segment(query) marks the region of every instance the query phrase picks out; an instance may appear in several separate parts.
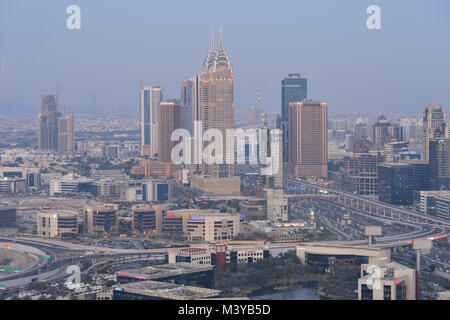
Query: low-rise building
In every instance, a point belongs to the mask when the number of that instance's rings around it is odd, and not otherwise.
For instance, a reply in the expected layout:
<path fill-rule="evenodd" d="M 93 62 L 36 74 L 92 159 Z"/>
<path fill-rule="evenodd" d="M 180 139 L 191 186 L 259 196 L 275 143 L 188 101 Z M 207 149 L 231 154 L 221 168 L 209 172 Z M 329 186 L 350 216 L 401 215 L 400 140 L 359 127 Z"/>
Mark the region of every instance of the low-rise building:
<path fill-rule="evenodd" d="M 164 282 L 152 281 L 144 281 L 129 283 L 118 286 L 115 287 L 113 291 L 113 300 L 194 300 L 212 298 L 220 296 L 221 291 L 217 290 L 191 286 L 186 286 L 178 284 Z"/>
<path fill-rule="evenodd" d="M 37 233 L 39 236 L 50 237 L 63 237 L 67 235 L 74 235 L 78 233 L 78 213 L 71 211 L 60 210 L 54 211 L 41 211 L 37 213 Z"/>
<path fill-rule="evenodd" d="M 18 193 L 22 193 L 26 191 L 26 179 L 22 178 L 12 177 L 5 177 L 1 179 L 0 180 L 0 193 L 11 193 L 15 194 Z"/>
<path fill-rule="evenodd" d="M 109 234 L 118 232 L 118 205 L 112 204 L 103 204 L 105 205 L 91 206 L 84 206 L 84 219 L 85 227 L 88 233 L 92 235 L 101 234 Z"/>
<path fill-rule="evenodd" d="M 7 207 L 0 207 L 0 228 L 5 228 L 14 227 L 16 224 L 16 210 L 15 208 Z"/>
<path fill-rule="evenodd" d="M 134 205 L 132 208 L 132 227 L 133 233 L 141 234 L 154 233 L 162 233 L 162 221 L 163 215 L 167 209 L 165 206 L 138 205 Z"/>
<path fill-rule="evenodd" d="M 222 241 L 231 240 L 241 232 L 241 228 L 242 218 L 240 213 L 210 213 L 208 214 L 201 214 L 189 217 L 187 223 L 187 236 L 188 240 L 195 240 L 211 242 L 216 241 Z"/>
<path fill-rule="evenodd" d="M 445 219 L 450 220 L 450 191 L 420 191 L 420 205 L 422 213 L 429 215 L 434 216 Z"/>
<path fill-rule="evenodd" d="M 358 281 L 358 300 L 415 300 L 416 290 L 416 271 L 412 269 L 395 262 L 390 262 L 379 265 L 365 264 L 361 265 L 361 277 Z"/>

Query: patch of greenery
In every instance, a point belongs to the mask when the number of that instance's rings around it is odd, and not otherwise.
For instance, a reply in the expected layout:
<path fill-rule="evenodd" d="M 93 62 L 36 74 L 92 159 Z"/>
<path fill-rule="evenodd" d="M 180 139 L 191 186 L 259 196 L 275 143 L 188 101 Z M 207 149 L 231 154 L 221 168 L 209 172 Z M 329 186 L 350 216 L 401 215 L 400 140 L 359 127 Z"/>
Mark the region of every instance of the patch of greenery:
<path fill-rule="evenodd" d="M 287 283 L 293 281 L 298 277 L 310 275 L 316 275 L 320 273 L 320 268 L 312 265 L 302 265 L 296 255 L 295 251 L 290 251 L 277 257 L 269 257 L 250 264 L 227 264 L 225 271 L 215 270 L 214 276 L 216 289 L 222 290 L 226 294 L 233 293 L 233 288 L 237 288 L 241 291 L 247 289 L 251 289 L 269 286 L 285 281 Z"/>
<path fill-rule="evenodd" d="M 358 289 L 358 280 L 360 276 L 360 268 L 352 264 L 338 263 L 333 266 L 332 273 L 326 275 L 322 279 L 319 286 L 322 292 L 329 297 L 334 299 L 347 300 L 353 300 L 357 298 L 357 293 L 354 291 Z"/>

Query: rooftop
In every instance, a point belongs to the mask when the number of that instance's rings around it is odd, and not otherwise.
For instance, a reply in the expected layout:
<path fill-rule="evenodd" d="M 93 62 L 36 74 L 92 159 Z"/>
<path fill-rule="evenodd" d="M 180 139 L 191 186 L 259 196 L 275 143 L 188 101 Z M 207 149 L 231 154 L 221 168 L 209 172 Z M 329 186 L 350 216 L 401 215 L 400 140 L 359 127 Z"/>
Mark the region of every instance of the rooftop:
<path fill-rule="evenodd" d="M 197 287 L 187 286 L 163 282 L 151 281 L 141 281 L 121 285 L 114 288 L 115 291 L 123 291 L 148 296 L 161 298 L 175 300 L 189 300 L 202 299 L 212 297 L 218 297 L 222 291 Z"/>
<path fill-rule="evenodd" d="M 187 274 L 208 271 L 213 270 L 213 266 L 193 266 L 189 263 L 180 262 L 171 264 L 157 265 L 146 267 L 127 270 L 122 270 L 117 272 L 117 276 L 126 277 L 136 278 L 144 280 L 148 280 L 164 278 L 174 276 L 181 274 Z"/>

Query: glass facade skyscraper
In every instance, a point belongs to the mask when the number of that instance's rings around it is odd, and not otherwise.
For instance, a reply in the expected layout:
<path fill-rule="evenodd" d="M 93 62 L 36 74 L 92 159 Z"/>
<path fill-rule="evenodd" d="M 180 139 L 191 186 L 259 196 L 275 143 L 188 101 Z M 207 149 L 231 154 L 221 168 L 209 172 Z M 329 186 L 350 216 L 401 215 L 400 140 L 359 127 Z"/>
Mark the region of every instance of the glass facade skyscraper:
<path fill-rule="evenodd" d="M 38 118 L 38 147 L 39 151 L 44 152 L 54 152 L 58 151 L 58 121 L 59 115 L 57 106 L 57 102 L 55 96 L 51 95 L 45 95 L 41 97 L 41 111 Z"/>
<path fill-rule="evenodd" d="M 148 156 L 153 157 L 158 151 L 158 106 L 162 99 L 162 88 L 149 86 L 141 88 L 140 93 L 140 116 L 141 138 L 141 154 L 144 156 Z"/>
<path fill-rule="evenodd" d="M 288 130 L 288 123 L 289 103 L 291 102 L 302 101 L 307 99 L 307 78 L 296 73 L 297 74 L 289 74 L 287 78 L 283 79 L 281 82 L 282 107 L 281 124 L 281 128 L 283 131 L 283 162 L 288 162 L 288 153 L 289 149 L 288 140 L 289 135 Z"/>

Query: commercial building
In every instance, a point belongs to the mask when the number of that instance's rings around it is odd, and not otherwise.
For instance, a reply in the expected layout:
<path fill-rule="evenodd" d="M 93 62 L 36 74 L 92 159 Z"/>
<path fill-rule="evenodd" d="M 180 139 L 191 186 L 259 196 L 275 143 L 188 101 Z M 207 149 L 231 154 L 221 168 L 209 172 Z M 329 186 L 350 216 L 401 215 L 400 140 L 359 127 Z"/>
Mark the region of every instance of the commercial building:
<path fill-rule="evenodd" d="M 148 86 L 146 87 L 141 87 L 140 92 L 140 118 L 141 140 L 141 154 L 144 156 L 154 157 L 158 152 L 158 107 L 163 98 L 161 87 L 153 86 Z"/>
<path fill-rule="evenodd" d="M 191 187 L 195 188 L 207 194 L 216 195 L 239 195 L 241 188 L 240 176 L 234 176 L 217 178 L 209 176 L 203 176 L 193 174 L 195 175 L 191 175 Z"/>
<path fill-rule="evenodd" d="M 112 159 L 116 159 L 120 158 L 121 153 L 120 152 L 120 144 L 107 144 L 105 147 L 105 157 Z"/>
<path fill-rule="evenodd" d="M 200 90 L 199 76 L 197 75 L 182 82 L 181 95 L 182 122 L 182 127 L 190 132 L 191 136 L 195 135 L 194 134 L 194 121 L 199 121 L 200 94 L 199 90 Z"/>
<path fill-rule="evenodd" d="M 283 162 L 287 163 L 289 158 L 288 153 L 290 149 L 289 144 L 290 141 L 288 132 L 289 128 L 289 104 L 292 102 L 302 101 L 307 99 L 307 78 L 296 73 L 292 73 L 294 74 L 289 74 L 287 78 L 284 78 L 281 82 L 281 105 L 281 128 L 283 131 Z"/>
<path fill-rule="evenodd" d="M 14 194 L 18 193 L 22 193 L 26 191 L 26 180 L 22 178 L 11 177 L 5 177 L 2 179 L 0 179 L 0 193 L 10 193 Z"/>
<path fill-rule="evenodd" d="M 111 179 L 101 179 L 95 182 L 95 183 L 97 187 L 97 196 L 104 199 L 110 199 L 119 198 L 121 194 L 121 189 L 122 181 L 119 181 Z"/>
<path fill-rule="evenodd" d="M 53 211 L 39 211 L 36 216 L 37 220 L 37 233 L 39 236 L 50 237 L 63 237 L 69 235 L 74 235 L 78 233 L 78 215 L 76 212 L 63 210 Z"/>
<path fill-rule="evenodd" d="M 134 269 L 118 271 L 116 274 L 117 278 L 117 283 L 121 284 L 133 282 L 140 282 L 149 280 L 154 281 L 171 282 L 177 284 L 197 283 L 195 284 L 209 288 L 213 287 L 214 281 L 214 267 L 211 265 L 192 265 L 189 263 L 179 262 L 177 263 L 172 263 L 160 265 L 156 265 Z"/>
<path fill-rule="evenodd" d="M 267 258 L 270 256 L 269 249 L 264 246 L 227 246 L 226 253 L 226 263 L 231 264 L 247 264 L 256 263 L 256 262 Z"/>
<path fill-rule="evenodd" d="M 357 119 L 354 127 L 354 138 L 355 142 L 356 142 L 368 139 L 368 134 L 367 125 L 362 118 L 358 118 L 360 119 Z"/>
<path fill-rule="evenodd" d="M 166 210 L 163 214 L 163 233 L 171 233 L 180 235 L 187 236 L 187 224 L 189 217 L 193 216 L 202 211 L 195 209 L 182 209 L 178 210 Z M 209 212 L 211 210 L 206 210 L 202 212 Z"/>
<path fill-rule="evenodd" d="M 231 214 L 213 213 L 206 214 L 201 214 L 189 217 L 187 223 L 187 237 L 190 241 L 194 240 L 210 242 L 217 241 L 224 241 L 231 240 L 239 234 L 242 229 L 241 225 L 243 217 L 238 213 Z"/>
<path fill-rule="evenodd" d="M 447 127 L 446 114 L 443 107 L 439 105 L 435 104 L 431 104 L 424 109 L 423 119 L 423 160 L 429 160 L 429 143 L 431 139 L 441 139 L 448 138 L 447 133 L 448 128 Z"/>
<path fill-rule="evenodd" d="M 92 179 L 81 177 L 76 177 L 71 173 L 62 177 L 53 179 L 50 180 L 49 188 L 49 192 L 50 196 L 60 195 L 72 193 L 88 193 L 96 196 L 98 192 L 96 182 Z"/>
<path fill-rule="evenodd" d="M 406 160 L 395 163 L 382 163 L 378 165 L 379 186 L 378 187 L 379 200 L 385 202 L 396 205 L 412 205 L 415 201 L 419 201 L 420 197 L 420 191 L 427 190 L 429 189 L 429 166 L 426 162 L 418 160 Z"/>
<path fill-rule="evenodd" d="M 420 204 L 421 212 L 427 215 L 436 216 L 443 219 L 450 220 L 450 191 L 420 191 Z"/>
<path fill-rule="evenodd" d="M 121 184 L 121 200 L 129 201 L 134 202 L 140 201 L 151 202 L 160 202 L 169 201 L 171 194 L 171 184 L 166 180 L 153 179 L 151 180 L 128 180 Z"/>
<path fill-rule="evenodd" d="M 288 199 L 284 195 L 284 190 L 281 188 L 277 189 L 266 189 L 267 207 L 267 219 L 271 221 L 271 222 L 286 221 L 288 220 Z"/>
<path fill-rule="evenodd" d="M 26 181 L 26 187 L 28 188 L 39 189 L 41 185 L 41 181 L 40 168 L 30 167 L 0 167 L 0 179 L 5 178 L 24 178 Z"/>
<path fill-rule="evenodd" d="M 5 207 L 0 207 L 0 228 L 5 228 L 14 227 L 16 224 L 16 210 L 15 208 Z"/>
<path fill-rule="evenodd" d="M 381 163 L 378 170 L 379 180 L 379 200 L 388 203 L 395 205 L 413 205 L 413 191 L 410 180 L 411 171 L 411 167 L 409 164 L 395 163 Z"/>
<path fill-rule="evenodd" d="M 446 291 L 442 292 L 438 292 L 438 296 L 437 300 L 450 300 L 450 291 Z"/>
<path fill-rule="evenodd" d="M 92 235 L 118 233 L 118 205 L 112 204 L 103 204 L 105 205 L 93 206 L 84 206 L 84 222 L 87 233 Z"/>
<path fill-rule="evenodd" d="M 443 190 L 450 189 L 450 139 L 429 139 L 428 142 L 429 149 L 428 150 L 428 157 L 430 172 L 430 189 L 437 190 Z"/>
<path fill-rule="evenodd" d="M 291 102 L 289 105 L 289 135 L 289 172 L 292 177 L 301 178 L 327 178 L 327 153 L 328 149 L 327 144 L 327 103 L 324 101 L 317 101 L 305 100 L 298 102 Z"/>
<path fill-rule="evenodd" d="M 147 201 L 147 202 L 151 201 L 156 202 L 168 201 L 170 198 L 171 185 L 169 184 L 167 180 L 152 180 L 148 181 L 142 181 L 142 201 Z"/>
<path fill-rule="evenodd" d="M 179 101 L 171 100 L 166 101 L 160 101 L 158 108 L 158 153 L 159 161 L 165 163 L 172 163 L 171 154 L 172 150 L 176 143 L 175 141 L 172 141 L 171 136 L 173 132 L 177 129 L 182 128 L 182 122 L 181 105 Z"/>
<path fill-rule="evenodd" d="M 178 284 L 163 282 L 148 280 L 150 281 L 142 281 L 124 284 L 115 287 L 113 291 L 113 300 L 195 300 L 212 298 L 220 296 L 221 291 L 217 290 L 198 287 L 188 286 Z"/>
<path fill-rule="evenodd" d="M 209 129 L 216 129 L 222 132 L 224 138 L 226 135 L 226 129 L 230 129 L 234 128 L 234 75 L 232 66 L 227 51 L 223 48 L 222 32 L 220 32 L 219 48 L 215 49 L 213 35 L 211 41 L 211 45 L 203 64 L 200 75 L 200 105 L 198 118 L 201 122 L 203 132 Z M 223 154 L 223 164 L 211 164 L 203 163 L 202 168 L 203 175 L 213 178 L 224 178 L 234 176 L 234 164 L 226 164 L 226 151 L 225 140 L 222 145 L 218 145 Z M 204 144 L 202 150 L 207 146 Z"/>
<path fill-rule="evenodd" d="M 376 154 L 360 153 L 356 153 L 352 156 L 344 158 L 344 164 L 340 173 L 341 185 L 344 190 L 351 193 L 360 195 L 371 196 L 376 195 L 378 191 L 378 165 L 381 161 L 380 157 Z"/>
<path fill-rule="evenodd" d="M 358 300 L 415 300 L 416 292 L 416 271 L 395 262 L 390 262 L 376 266 L 369 264 L 365 264 L 361 265 L 361 277 L 358 281 Z"/>
<path fill-rule="evenodd" d="M 253 198 L 246 200 L 240 201 L 239 206 L 241 211 L 245 216 L 247 221 L 256 220 L 266 220 L 267 218 L 267 200 L 258 198 Z"/>
<path fill-rule="evenodd" d="M 162 206 L 138 205 L 134 205 L 132 208 L 132 227 L 133 233 L 141 234 L 154 233 L 162 233 L 162 218 L 164 213 L 167 208 Z"/>
<path fill-rule="evenodd" d="M 58 152 L 58 123 L 59 113 L 57 109 L 57 102 L 54 95 L 45 95 L 41 97 L 41 111 L 38 118 L 38 147 L 39 151 L 44 152 Z"/>
<path fill-rule="evenodd" d="M 62 117 L 58 118 L 58 153 L 73 153 L 75 149 L 74 121 L 73 116 Z"/>
<path fill-rule="evenodd" d="M 383 249 L 365 246 L 348 246 L 327 244 L 315 243 L 305 243 L 297 246 L 296 253 L 302 264 L 311 263 L 317 263 L 329 271 L 332 269 L 333 264 L 341 262 L 359 265 L 365 264 L 380 265 L 391 261 L 390 249 Z"/>
<path fill-rule="evenodd" d="M 390 137 L 389 130 L 390 124 L 386 117 L 382 115 L 381 116 L 377 118 L 377 122 L 374 124 L 373 128 L 373 132 L 372 141 L 375 146 L 380 148 L 384 146 L 384 144 L 389 142 L 390 141 Z"/>

